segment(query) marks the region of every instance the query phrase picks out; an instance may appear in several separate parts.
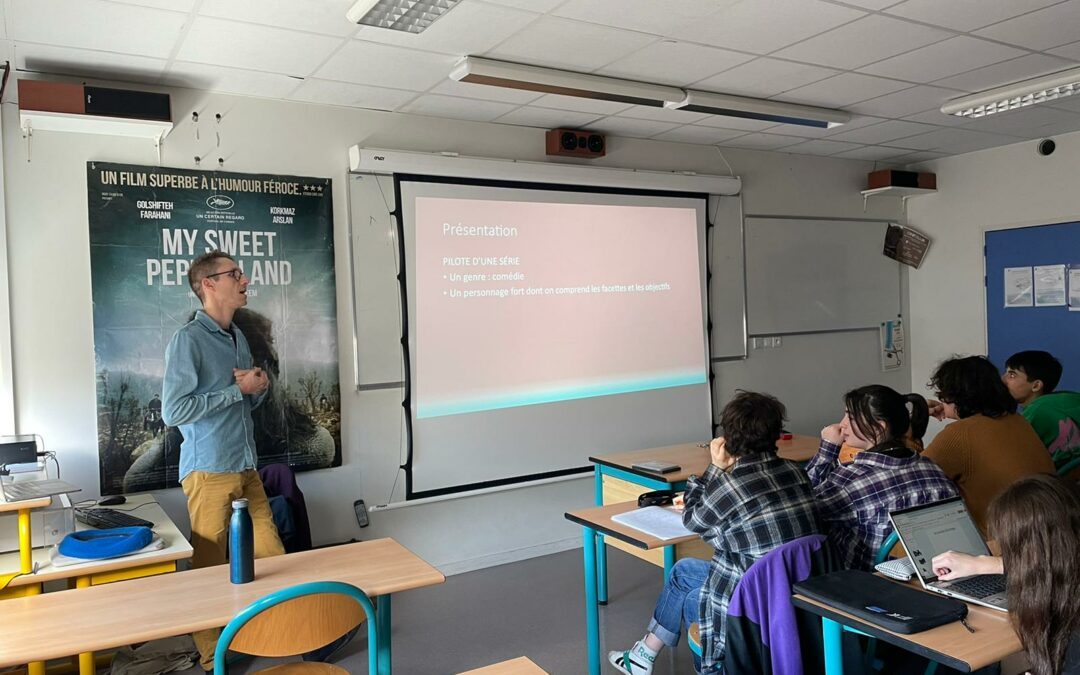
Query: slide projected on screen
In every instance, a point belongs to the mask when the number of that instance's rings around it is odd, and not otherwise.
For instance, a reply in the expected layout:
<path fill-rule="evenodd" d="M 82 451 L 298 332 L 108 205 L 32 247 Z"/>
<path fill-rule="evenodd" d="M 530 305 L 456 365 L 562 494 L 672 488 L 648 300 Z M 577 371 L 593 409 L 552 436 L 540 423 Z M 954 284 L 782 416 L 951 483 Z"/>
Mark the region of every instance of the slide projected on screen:
<path fill-rule="evenodd" d="M 430 494 L 583 470 L 590 455 L 707 439 L 712 421 L 705 316 L 704 199 L 700 197 L 534 189 L 507 186 L 401 181 L 406 266 L 413 450 L 408 468 L 410 493 Z"/>
<path fill-rule="evenodd" d="M 690 208 L 652 207 L 418 197 L 416 201 L 416 285 L 419 349 L 416 355 L 418 419 L 702 383 L 707 377 L 702 331 L 671 331 L 670 326 L 701 326 L 701 291 L 697 261 L 697 212 Z"/>

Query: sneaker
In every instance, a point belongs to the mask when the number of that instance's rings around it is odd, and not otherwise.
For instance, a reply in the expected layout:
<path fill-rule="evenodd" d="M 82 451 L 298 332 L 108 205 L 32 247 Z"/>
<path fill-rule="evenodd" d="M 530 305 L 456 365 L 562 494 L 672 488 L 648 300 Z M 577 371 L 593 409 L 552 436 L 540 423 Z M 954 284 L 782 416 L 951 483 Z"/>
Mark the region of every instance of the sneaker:
<path fill-rule="evenodd" d="M 641 648 L 640 644 L 636 643 L 629 651 L 611 651 L 608 655 L 608 662 L 617 670 L 624 675 L 650 675 L 653 667 L 653 657 L 648 656 Z"/>

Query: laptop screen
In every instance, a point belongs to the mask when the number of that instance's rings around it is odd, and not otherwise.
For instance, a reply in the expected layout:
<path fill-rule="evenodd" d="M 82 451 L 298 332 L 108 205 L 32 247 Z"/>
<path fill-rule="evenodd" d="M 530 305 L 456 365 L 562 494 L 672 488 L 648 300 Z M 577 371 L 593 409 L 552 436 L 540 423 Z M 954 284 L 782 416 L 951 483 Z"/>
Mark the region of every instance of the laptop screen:
<path fill-rule="evenodd" d="M 950 550 L 975 555 L 988 555 L 989 551 L 981 535 L 970 516 L 961 498 L 955 498 L 891 513 L 890 518 L 914 566 L 925 582 L 937 579 L 930 563 L 935 556 Z"/>

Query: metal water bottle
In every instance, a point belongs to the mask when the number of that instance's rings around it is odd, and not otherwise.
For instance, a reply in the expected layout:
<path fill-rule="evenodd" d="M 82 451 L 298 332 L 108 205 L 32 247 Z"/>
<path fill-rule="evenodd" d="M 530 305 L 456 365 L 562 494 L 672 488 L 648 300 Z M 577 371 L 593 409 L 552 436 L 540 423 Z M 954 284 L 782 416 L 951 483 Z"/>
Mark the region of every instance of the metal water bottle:
<path fill-rule="evenodd" d="M 243 498 L 232 501 L 233 512 L 230 521 L 229 535 L 230 581 L 235 584 L 241 584 L 251 582 L 254 578 L 253 525 L 248 509 L 248 500 Z"/>

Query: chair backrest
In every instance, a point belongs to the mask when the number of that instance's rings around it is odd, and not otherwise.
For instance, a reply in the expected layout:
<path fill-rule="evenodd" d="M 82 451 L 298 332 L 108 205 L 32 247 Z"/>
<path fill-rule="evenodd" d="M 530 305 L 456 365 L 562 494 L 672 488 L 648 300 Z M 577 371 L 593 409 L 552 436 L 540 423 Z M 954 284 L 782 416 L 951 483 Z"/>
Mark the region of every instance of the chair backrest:
<path fill-rule="evenodd" d="M 364 621 L 368 620 L 369 670 L 373 675 L 377 670 L 376 626 L 373 603 L 363 591 L 352 585 L 340 582 L 321 581 L 302 584 L 282 589 L 261 598 L 244 609 L 226 625 L 219 639 L 215 652 L 215 675 L 226 675 L 225 654 L 229 650 L 257 656 L 279 657 L 305 653 L 323 646 L 344 635 Z"/>
<path fill-rule="evenodd" d="M 892 549 L 898 544 L 899 540 L 898 533 L 894 530 L 890 534 L 882 543 L 875 555 L 874 564 L 876 565 L 889 559 Z"/>
<path fill-rule="evenodd" d="M 1065 477 L 1080 467 L 1080 457 L 1077 457 L 1058 468 L 1056 472 L 1058 476 Z"/>

